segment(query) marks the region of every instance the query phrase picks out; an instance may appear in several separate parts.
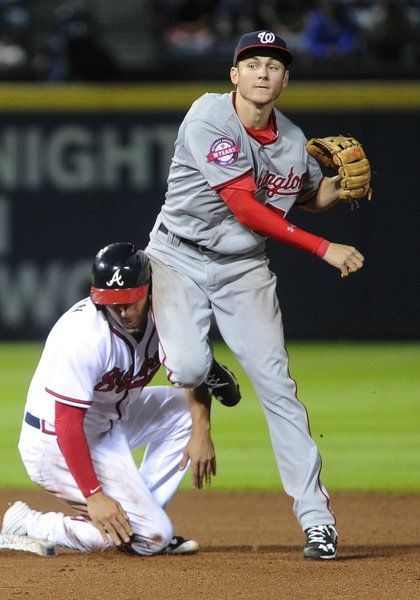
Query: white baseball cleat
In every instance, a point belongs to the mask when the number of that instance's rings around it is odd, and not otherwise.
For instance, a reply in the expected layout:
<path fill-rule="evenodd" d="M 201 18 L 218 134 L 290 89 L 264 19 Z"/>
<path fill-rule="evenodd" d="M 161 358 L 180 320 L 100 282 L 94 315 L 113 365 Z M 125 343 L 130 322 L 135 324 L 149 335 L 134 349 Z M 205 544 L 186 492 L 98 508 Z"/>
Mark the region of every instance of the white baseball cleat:
<path fill-rule="evenodd" d="M 3 534 L 10 534 L 22 536 L 27 534 L 27 522 L 28 518 L 34 511 L 25 503 L 21 501 L 17 501 L 5 512 L 3 519 L 3 524 L 1 532 Z"/>
<path fill-rule="evenodd" d="M 165 550 L 164 549 L 164 554 L 174 555 L 178 555 L 191 554 L 196 553 L 199 549 L 199 545 L 197 541 L 193 540 L 186 540 L 180 536 L 174 536 L 169 544 Z"/>
<path fill-rule="evenodd" d="M 58 548 L 54 543 L 29 537 L 26 535 L 6 534 L 0 533 L 0 549 L 30 552 L 45 557 L 58 555 Z"/>
<path fill-rule="evenodd" d="M 2 529 L 0 535 L 0 549 L 7 549 L 34 553 L 44 557 L 57 555 L 58 551 L 57 547 L 54 543 L 39 539 L 28 537 L 28 521 L 30 517 L 39 513 L 31 508 L 25 503 L 21 501 L 17 501 L 4 513 Z"/>

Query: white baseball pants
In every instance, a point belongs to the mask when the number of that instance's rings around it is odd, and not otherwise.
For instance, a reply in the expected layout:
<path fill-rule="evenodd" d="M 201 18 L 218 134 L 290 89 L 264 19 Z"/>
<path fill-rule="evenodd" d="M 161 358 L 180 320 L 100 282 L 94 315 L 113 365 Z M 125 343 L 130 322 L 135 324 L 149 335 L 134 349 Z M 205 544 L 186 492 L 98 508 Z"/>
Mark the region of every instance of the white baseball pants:
<path fill-rule="evenodd" d="M 113 428 L 107 433 L 95 433 L 91 425 L 85 427 L 95 471 L 105 493 L 120 503 L 128 517 L 135 537 L 132 547 L 135 552 L 145 555 L 155 554 L 166 548 L 173 535 L 173 526 L 164 509 L 176 491 L 185 473 L 179 469 L 184 449 L 190 437 L 191 429 L 190 411 L 182 390 L 166 387 L 147 387 L 141 393 L 139 399 L 128 407 L 126 418 L 114 424 Z M 19 448 L 23 462 L 31 479 L 48 491 L 70 503 L 82 516 L 78 517 L 66 516 L 62 513 L 38 513 L 28 522 L 28 535 L 81 551 L 88 551 L 114 546 L 111 537 L 106 545 L 98 529 L 83 517 L 87 514 L 85 499 L 69 471 L 55 436 L 44 433 L 24 422 L 22 426 Z M 148 445 L 141 465 L 138 469 L 132 456 L 132 450 L 144 445 Z"/>

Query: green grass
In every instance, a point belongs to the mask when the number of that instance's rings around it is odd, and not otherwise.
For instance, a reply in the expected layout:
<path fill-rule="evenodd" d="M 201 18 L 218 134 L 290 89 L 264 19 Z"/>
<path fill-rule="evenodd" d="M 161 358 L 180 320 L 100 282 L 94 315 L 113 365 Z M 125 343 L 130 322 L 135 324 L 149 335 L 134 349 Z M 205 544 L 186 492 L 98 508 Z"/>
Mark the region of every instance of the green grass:
<path fill-rule="evenodd" d="M 319 446 L 323 459 L 322 479 L 330 490 L 407 492 L 420 492 L 420 392 L 420 344 L 290 343 L 289 348 L 291 374 L 298 382 L 299 398 L 308 408 L 313 436 Z M 218 474 L 213 483 L 214 489 L 277 489 L 280 481 L 269 439 L 266 423 L 251 384 L 234 358 L 223 345 L 216 347 L 216 356 L 235 370 L 240 381 L 243 399 L 235 409 L 227 409 L 215 403 L 213 411 L 213 437 L 217 452 Z M 0 424 L 0 487 L 18 487 L 31 485 L 18 456 L 17 444 L 26 391 L 42 348 L 41 344 L 12 343 L 0 345 L 0 402 L 2 418 Z M 167 383 L 162 369 L 153 382 L 157 384 Z M 188 475 L 182 487 L 190 487 Z"/>

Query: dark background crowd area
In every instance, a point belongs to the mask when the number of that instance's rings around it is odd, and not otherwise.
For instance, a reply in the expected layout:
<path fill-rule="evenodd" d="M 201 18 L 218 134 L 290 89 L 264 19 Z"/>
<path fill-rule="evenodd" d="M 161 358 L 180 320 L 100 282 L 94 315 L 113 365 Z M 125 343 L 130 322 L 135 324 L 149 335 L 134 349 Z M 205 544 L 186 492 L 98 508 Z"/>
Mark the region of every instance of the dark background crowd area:
<path fill-rule="evenodd" d="M 48 0 L 0 0 L 0 79 L 4 81 L 132 81 L 225 80 L 237 39 L 244 32 L 259 29 L 273 30 L 286 40 L 295 58 L 292 68 L 294 76 L 301 79 L 368 78 L 418 78 L 420 59 L 420 0 L 333 0 L 310 1 L 306 0 L 138 0 L 86 0 L 82 3 L 62 4 Z"/>

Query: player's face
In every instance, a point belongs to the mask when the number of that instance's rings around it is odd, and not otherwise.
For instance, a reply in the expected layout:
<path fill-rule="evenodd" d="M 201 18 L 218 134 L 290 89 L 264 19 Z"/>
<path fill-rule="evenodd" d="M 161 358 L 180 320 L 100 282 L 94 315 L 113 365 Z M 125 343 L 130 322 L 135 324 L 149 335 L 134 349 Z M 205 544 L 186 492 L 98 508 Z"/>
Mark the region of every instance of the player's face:
<path fill-rule="evenodd" d="M 281 92 L 288 85 L 289 72 L 282 62 L 273 57 L 267 56 L 255 56 L 239 61 L 236 67 L 232 67 L 231 72 L 231 81 L 236 87 L 237 93 L 241 98 L 258 106 L 263 106 L 274 102 Z"/>
<path fill-rule="evenodd" d="M 107 307 L 110 311 L 127 331 L 136 331 L 145 327 L 147 321 L 148 305 L 149 307 L 147 294 L 145 297 L 135 303 L 125 304 L 118 304 Z"/>

